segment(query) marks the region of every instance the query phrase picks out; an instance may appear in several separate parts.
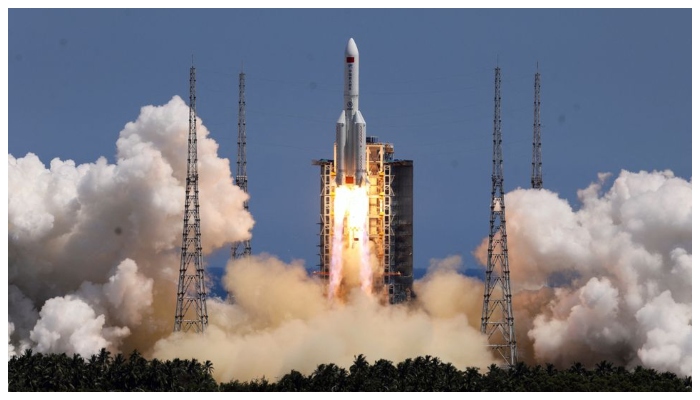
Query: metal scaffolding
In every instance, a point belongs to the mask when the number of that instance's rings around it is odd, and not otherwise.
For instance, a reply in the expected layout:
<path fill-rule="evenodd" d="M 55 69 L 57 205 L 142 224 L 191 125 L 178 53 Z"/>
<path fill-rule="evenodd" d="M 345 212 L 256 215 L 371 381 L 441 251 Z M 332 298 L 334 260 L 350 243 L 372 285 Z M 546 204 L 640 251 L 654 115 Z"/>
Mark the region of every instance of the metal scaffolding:
<path fill-rule="evenodd" d="M 393 176 L 390 163 L 385 163 L 381 169 L 382 173 L 380 179 L 382 183 L 383 207 L 383 219 L 382 223 L 383 231 L 383 236 L 377 244 L 382 243 L 383 253 L 378 255 L 380 260 L 382 260 L 383 274 L 383 284 L 385 288 L 387 299 L 391 304 L 399 302 L 395 294 L 397 291 L 395 275 L 396 273 L 394 253 L 395 243 L 395 237 L 393 227 L 394 216 L 392 208 L 394 193 L 392 188 Z"/>
<path fill-rule="evenodd" d="M 314 165 L 319 165 L 321 169 L 320 180 L 320 203 L 321 205 L 319 227 L 320 225 L 320 234 L 319 251 L 320 261 L 318 265 L 321 278 L 327 281 L 329 277 L 332 253 L 333 206 L 334 192 L 335 187 L 334 183 L 333 164 L 332 160 L 321 159 L 312 161 Z"/>
<path fill-rule="evenodd" d="M 195 68 L 193 65 L 190 69 L 190 98 L 187 172 L 181 255 L 175 316 L 174 331 L 187 331 L 193 327 L 196 332 L 203 333 L 208 324 L 208 317 L 206 303 L 206 290 L 204 278 L 204 269 L 202 253 L 199 201 L 197 162 L 197 149 L 195 91 Z"/>
<path fill-rule="evenodd" d="M 516 341 L 512 308 L 506 227 L 505 206 L 503 187 L 503 167 L 500 104 L 501 104 L 500 87 L 501 81 L 500 68 L 496 67 L 495 72 L 495 106 L 493 140 L 492 191 L 491 196 L 489 240 L 484 295 L 481 324 L 481 332 L 487 335 L 490 347 L 510 366 L 514 365 L 517 361 Z"/>
<path fill-rule="evenodd" d="M 531 180 L 532 188 L 539 189 L 543 188 L 542 169 L 541 142 L 540 106 L 540 74 L 537 67 L 537 71 L 535 75 L 534 92 L 535 92 L 534 99 L 534 112 L 533 135 L 533 145 L 532 168 L 532 178 Z"/>
<path fill-rule="evenodd" d="M 378 142 L 377 138 L 372 136 L 366 138 L 368 199 L 369 203 L 367 221 L 369 241 L 383 273 L 375 275 L 372 292 L 379 294 L 383 300 L 391 304 L 401 303 L 413 297 L 412 285 L 413 281 L 413 245 L 412 162 L 403 160 L 395 161 L 393 145 Z M 313 160 L 314 165 L 320 165 L 320 191 L 319 268 L 318 275 L 327 282 L 330 270 L 333 238 L 335 181 L 334 160 Z"/>
<path fill-rule="evenodd" d="M 388 163 L 391 169 L 392 178 L 391 183 L 392 221 L 391 219 L 392 238 L 393 244 L 390 277 L 393 282 L 393 290 L 389 289 L 389 299 L 391 304 L 400 303 L 412 299 L 414 295 L 412 290 L 413 276 L 413 162 L 409 160 L 394 160 Z"/>
<path fill-rule="evenodd" d="M 246 147 L 246 130 L 245 107 L 246 103 L 245 98 L 245 73 L 241 72 L 239 75 L 239 96 L 238 119 L 238 138 L 237 171 L 235 179 L 236 185 L 247 194 L 248 190 Z M 237 259 L 251 255 L 251 239 L 233 243 L 231 251 L 233 259 Z M 244 210 L 249 211 L 249 203 L 247 199 L 244 203 Z"/>

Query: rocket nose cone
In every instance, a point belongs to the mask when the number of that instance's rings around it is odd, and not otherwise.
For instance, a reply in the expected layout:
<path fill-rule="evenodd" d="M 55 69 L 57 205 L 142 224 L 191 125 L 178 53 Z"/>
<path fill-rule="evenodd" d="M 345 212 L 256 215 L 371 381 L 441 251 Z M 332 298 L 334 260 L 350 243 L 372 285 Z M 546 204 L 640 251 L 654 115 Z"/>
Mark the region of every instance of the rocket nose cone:
<path fill-rule="evenodd" d="M 345 56 L 348 57 L 348 56 L 357 57 L 359 56 L 359 52 L 357 47 L 353 38 L 350 38 L 346 47 L 345 52 Z"/>

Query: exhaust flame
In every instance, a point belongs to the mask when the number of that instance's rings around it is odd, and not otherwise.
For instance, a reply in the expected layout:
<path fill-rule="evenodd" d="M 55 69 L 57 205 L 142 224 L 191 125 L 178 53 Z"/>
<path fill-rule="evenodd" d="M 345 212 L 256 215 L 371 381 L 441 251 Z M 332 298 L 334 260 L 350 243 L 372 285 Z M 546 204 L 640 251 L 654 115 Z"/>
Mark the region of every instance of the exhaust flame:
<path fill-rule="evenodd" d="M 366 187 L 360 187 L 353 185 L 344 185 L 336 188 L 334 202 L 334 214 L 333 239 L 329 283 L 327 297 L 331 299 L 339 297 L 342 286 L 352 286 L 359 274 L 359 282 L 362 289 L 369 296 L 372 292 L 373 275 L 370 260 L 370 253 L 369 238 L 367 226 L 367 218 L 369 211 L 368 191 Z"/>

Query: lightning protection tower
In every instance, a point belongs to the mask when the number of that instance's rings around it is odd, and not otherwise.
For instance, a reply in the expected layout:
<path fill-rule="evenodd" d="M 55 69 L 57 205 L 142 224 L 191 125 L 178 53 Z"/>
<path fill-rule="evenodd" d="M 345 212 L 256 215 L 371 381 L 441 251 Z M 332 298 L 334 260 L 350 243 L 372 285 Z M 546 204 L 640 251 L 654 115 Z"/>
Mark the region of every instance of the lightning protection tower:
<path fill-rule="evenodd" d="M 245 73 L 240 72 L 239 77 L 239 95 L 238 118 L 238 138 L 237 171 L 235 181 L 237 186 L 247 194 L 248 193 L 247 180 L 246 140 L 245 102 Z M 232 258 L 237 259 L 251 255 L 251 242 L 248 238 L 247 240 L 237 242 L 232 245 Z M 244 201 L 244 208 L 247 212 L 249 208 L 248 200 Z"/>
<path fill-rule="evenodd" d="M 534 112 L 533 135 L 533 146 L 532 169 L 532 178 L 531 180 L 532 188 L 539 189 L 543 188 L 542 171 L 541 144 L 540 104 L 540 74 L 537 67 L 537 71 L 535 75 L 534 92 Z"/>
<path fill-rule="evenodd" d="M 500 67 L 495 68 L 495 107 L 493 141 L 493 161 L 490 218 L 490 226 L 484 298 L 481 323 L 481 332 L 487 335 L 490 347 L 510 366 L 514 365 L 517 361 L 516 342 L 512 309 L 507 243 L 505 208 L 503 188 L 503 169 L 501 123 L 500 110 L 500 86 L 501 82 Z"/>
<path fill-rule="evenodd" d="M 188 149 L 186 189 L 181 256 L 176 306 L 174 331 L 187 331 L 192 327 L 196 332 L 203 333 L 208 324 L 208 317 L 206 303 L 206 293 L 202 252 L 198 191 L 197 152 L 195 93 L 195 68 L 193 65 L 190 69 L 190 99 Z"/>

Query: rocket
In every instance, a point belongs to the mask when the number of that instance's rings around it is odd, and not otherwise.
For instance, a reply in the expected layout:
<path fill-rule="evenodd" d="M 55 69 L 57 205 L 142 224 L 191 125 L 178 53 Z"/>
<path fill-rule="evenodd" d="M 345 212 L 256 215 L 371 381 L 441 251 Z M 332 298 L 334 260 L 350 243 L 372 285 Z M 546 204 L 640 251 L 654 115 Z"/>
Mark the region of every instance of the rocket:
<path fill-rule="evenodd" d="M 350 38 L 345 50 L 344 65 L 344 108 L 339 117 L 336 126 L 336 153 L 335 164 L 337 185 L 350 184 L 361 186 L 365 183 L 366 165 L 366 124 L 359 109 L 359 52 L 354 40 Z"/>

